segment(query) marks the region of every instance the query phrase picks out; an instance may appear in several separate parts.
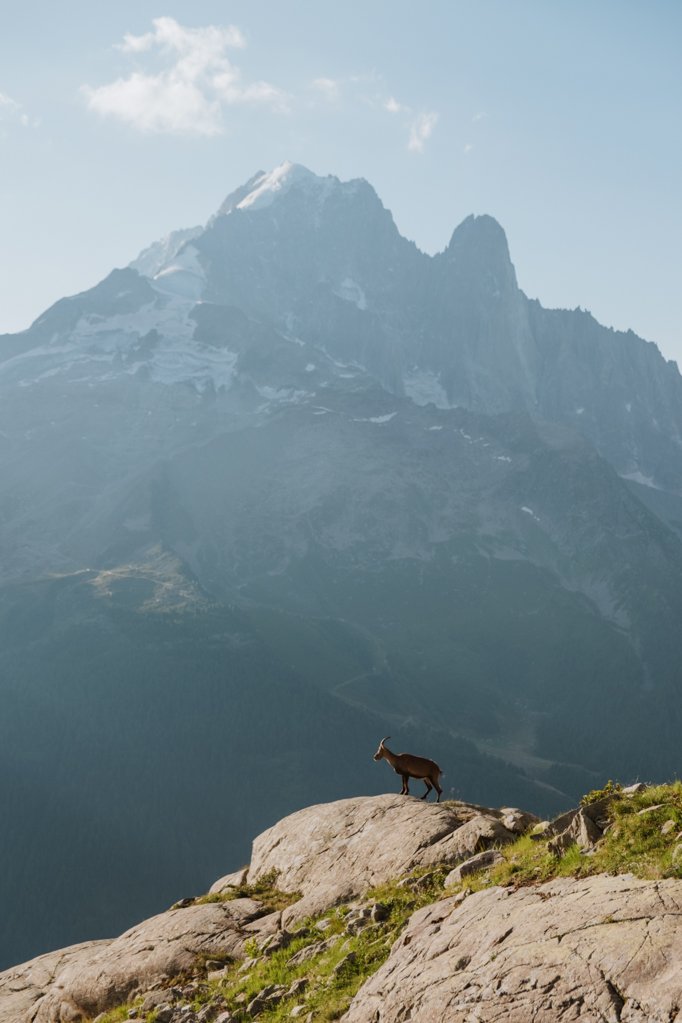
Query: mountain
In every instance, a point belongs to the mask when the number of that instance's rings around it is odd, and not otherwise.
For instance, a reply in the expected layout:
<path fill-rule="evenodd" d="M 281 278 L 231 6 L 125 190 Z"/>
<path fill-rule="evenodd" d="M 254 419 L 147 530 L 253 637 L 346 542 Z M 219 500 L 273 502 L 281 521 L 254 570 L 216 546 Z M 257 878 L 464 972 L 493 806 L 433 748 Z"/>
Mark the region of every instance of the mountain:
<path fill-rule="evenodd" d="M 244 823 L 252 833 L 309 801 L 380 791 L 388 783 L 370 759 L 379 738 L 390 731 L 406 747 L 433 757 L 444 767 L 446 795 L 487 803 L 514 802 L 551 814 L 609 776 L 670 776 L 675 772 L 682 706 L 677 669 L 682 651 L 682 498 L 680 487 L 682 384 L 677 368 L 644 340 L 603 328 L 585 312 L 547 311 L 519 290 L 503 230 L 491 217 L 470 217 L 456 229 L 446 250 L 430 258 L 404 239 L 368 182 L 322 177 L 286 163 L 233 191 L 205 227 L 175 232 L 89 290 L 51 306 L 25 333 L 0 338 L 0 645 L 2 809 L 12 826 L 4 837 L 2 868 L 9 881 L 0 938 L 0 964 L 118 929 L 166 904 L 180 881 L 191 889 L 208 883 L 226 859 L 245 857 Z"/>

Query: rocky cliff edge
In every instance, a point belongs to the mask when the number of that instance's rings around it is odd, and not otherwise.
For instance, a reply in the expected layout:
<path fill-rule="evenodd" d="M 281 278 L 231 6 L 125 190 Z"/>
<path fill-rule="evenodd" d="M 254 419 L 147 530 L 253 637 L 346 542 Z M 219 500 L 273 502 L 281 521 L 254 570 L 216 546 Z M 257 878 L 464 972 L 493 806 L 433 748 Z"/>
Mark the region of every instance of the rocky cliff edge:
<path fill-rule="evenodd" d="M 610 791 L 548 824 L 515 808 L 490 809 L 459 802 L 431 804 L 400 796 L 357 798 L 311 807 L 292 814 L 255 839 L 250 865 L 218 880 L 204 897 L 188 898 L 112 940 L 88 942 L 48 954 L 0 974 L 0 1020 L 4 1023 L 111 1023 L 128 1018 L 158 1023 L 240 1023 L 249 1019 L 318 1021 L 342 1017 L 349 1023 L 401 1023 L 406 1020 L 515 1023 L 584 1020 L 638 1023 L 682 1021 L 682 786 Z M 646 876 L 614 872 L 615 861 Z"/>

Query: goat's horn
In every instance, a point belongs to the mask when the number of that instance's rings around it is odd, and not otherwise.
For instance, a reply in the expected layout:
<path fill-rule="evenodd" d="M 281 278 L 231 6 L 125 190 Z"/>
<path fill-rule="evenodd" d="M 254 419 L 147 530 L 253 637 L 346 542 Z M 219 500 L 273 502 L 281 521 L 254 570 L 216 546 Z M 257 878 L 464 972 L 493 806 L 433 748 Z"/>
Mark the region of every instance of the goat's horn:
<path fill-rule="evenodd" d="M 388 735 L 382 739 L 380 745 L 383 745 L 390 737 L 391 739 L 390 735 Z"/>

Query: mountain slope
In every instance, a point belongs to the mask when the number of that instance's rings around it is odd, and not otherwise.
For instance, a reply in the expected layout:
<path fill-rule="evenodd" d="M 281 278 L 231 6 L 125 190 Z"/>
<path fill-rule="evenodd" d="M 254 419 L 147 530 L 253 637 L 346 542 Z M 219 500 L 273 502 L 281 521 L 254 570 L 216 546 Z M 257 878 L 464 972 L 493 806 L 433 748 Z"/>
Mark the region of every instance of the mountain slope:
<path fill-rule="evenodd" d="M 467 218 L 442 254 L 430 258 L 402 238 L 369 183 L 318 177 L 301 167 L 285 165 L 236 189 L 205 227 L 176 232 L 88 291 L 56 303 L 23 334 L 0 339 L 0 684 L 3 702 L 4 813 L 13 821 L 2 864 L 11 881 L 0 962 L 120 927 L 165 903 L 181 877 L 189 888 L 204 883 L 226 849 L 238 857 L 244 820 L 252 831 L 309 800 L 377 790 L 384 785 L 370 759 L 378 738 L 391 731 L 406 748 L 427 750 L 445 767 L 447 794 L 489 802 L 513 801 L 552 813 L 607 776 L 665 776 L 675 771 L 682 705 L 677 678 L 682 581 L 679 509 L 681 386 L 678 370 L 643 340 L 603 329 L 584 312 L 545 311 L 519 290 L 502 228 L 490 217 Z M 59 840 L 40 842 L 42 826 Z"/>

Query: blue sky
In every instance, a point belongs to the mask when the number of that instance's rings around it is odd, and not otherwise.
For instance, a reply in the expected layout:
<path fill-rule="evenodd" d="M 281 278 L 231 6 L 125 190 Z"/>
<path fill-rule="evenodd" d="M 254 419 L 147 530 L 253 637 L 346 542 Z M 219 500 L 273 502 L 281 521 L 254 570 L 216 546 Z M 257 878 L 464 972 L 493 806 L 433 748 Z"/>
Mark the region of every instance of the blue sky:
<path fill-rule="evenodd" d="M 290 159 L 320 173 L 369 179 L 403 232 L 429 253 L 445 247 L 455 226 L 470 213 L 492 213 L 505 227 L 521 288 L 547 306 L 584 307 L 609 326 L 633 329 L 682 364 L 682 319 L 679 312 L 682 263 L 682 5 L 676 0 L 432 0 L 419 3 L 394 0 L 204 2 L 120 0 L 117 5 L 67 1 L 57 5 L 26 0 L 2 18 L 0 38 L 0 332 L 22 329 L 56 298 L 86 289 L 168 230 L 205 222 L 227 193 L 256 172 Z"/>

